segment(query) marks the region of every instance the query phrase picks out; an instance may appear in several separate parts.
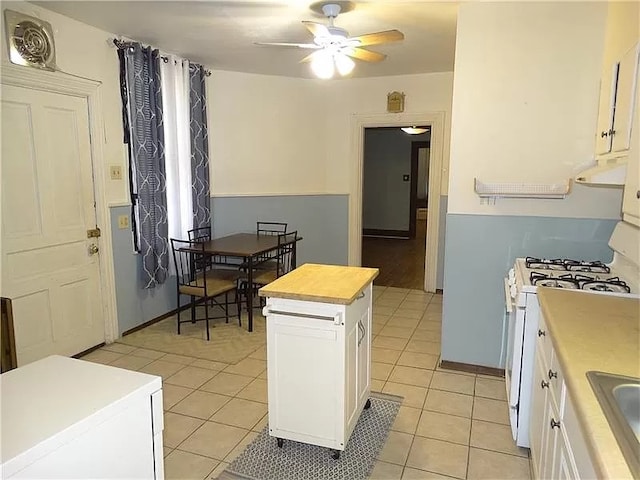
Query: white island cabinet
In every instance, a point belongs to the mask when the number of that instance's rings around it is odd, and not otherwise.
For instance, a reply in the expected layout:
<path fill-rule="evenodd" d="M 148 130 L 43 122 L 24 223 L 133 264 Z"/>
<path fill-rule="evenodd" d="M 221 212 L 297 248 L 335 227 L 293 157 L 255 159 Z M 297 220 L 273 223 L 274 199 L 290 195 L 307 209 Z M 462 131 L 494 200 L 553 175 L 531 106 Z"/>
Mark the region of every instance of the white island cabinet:
<path fill-rule="evenodd" d="M 369 408 L 372 325 L 372 283 L 379 269 L 310 264 L 306 264 L 260 289 L 260 295 L 267 298 L 264 313 L 267 319 L 267 346 L 269 429 L 270 435 L 277 438 L 278 445 L 282 446 L 285 439 L 331 448 L 335 459 L 345 447 L 363 409 Z"/>
<path fill-rule="evenodd" d="M 60 356 L 51 356 L 0 375 L 0 479 L 79 479 L 98 478 L 121 479 L 164 479 L 162 438 L 163 424 L 162 391 L 160 377 Z"/>

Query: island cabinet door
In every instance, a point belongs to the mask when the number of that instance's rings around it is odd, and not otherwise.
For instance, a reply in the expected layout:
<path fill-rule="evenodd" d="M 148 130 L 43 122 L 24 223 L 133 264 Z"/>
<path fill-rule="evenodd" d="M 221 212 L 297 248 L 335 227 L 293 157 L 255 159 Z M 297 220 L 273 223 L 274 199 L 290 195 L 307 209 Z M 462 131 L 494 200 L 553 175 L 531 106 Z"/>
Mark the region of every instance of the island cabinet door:
<path fill-rule="evenodd" d="M 267 322 L 268 394 L 270 435 L 326 447 L 342 449 L 344 416 L 343 402 L 344 396 L 344 362 L 345 346 L 344 327 L 327 318 L 321 319 L 307 315 L 280 313 L 268 313 Z"/>
<path fill-rule="evenodd" d="M 361 406 L 368 400 L 370 394 L 371 376 L 371 353 L 372 331 L 372 287 L 371 284 L 364 290 L 365 297 L 363 299 L 360 314 L 360 327 L 361 331 L 358 344 L 358 402 Z"/>
<path fill-rule="evenodd" d="M 370 393 L 370 355 L 371 333 L 371 286 L 369 284 L 346 309 L 345 322 L 346 352 L 345 356 L 346 364 L 345 390 L 346 394 L 345 403 L 346 436 L 347 441 L 356 424 Z"/>

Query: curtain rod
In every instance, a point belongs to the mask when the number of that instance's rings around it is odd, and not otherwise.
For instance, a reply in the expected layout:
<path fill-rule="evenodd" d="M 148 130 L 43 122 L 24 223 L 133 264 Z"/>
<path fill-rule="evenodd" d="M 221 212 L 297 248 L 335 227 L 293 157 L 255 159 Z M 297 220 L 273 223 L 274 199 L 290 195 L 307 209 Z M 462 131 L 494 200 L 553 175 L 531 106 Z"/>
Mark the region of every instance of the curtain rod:
<path fill-rule="evenodd" d="M 122 40 L 114 38 L 113 41 L 112 41 L 116 48 L 121 49 L 125 49 L 131 47 L 139 42 L 134 42 Z M 212 72 L 208 69 L 205 68 L 204 71 L 205 76 L 211 76 Z M 165 55 L 161 55 L 162 60 L 166 63 L 169 59 L 170 58 Z"/>

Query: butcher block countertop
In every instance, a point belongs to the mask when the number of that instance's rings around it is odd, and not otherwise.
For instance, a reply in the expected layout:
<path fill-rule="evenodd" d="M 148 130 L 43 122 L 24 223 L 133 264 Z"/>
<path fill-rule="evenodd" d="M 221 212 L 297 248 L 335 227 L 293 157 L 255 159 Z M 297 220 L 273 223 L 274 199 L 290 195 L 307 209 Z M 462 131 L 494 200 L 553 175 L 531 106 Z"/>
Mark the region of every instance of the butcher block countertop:
<path fill-rule="evenodd" d="M 538 288 L 539 302 L 552 338 L 553 345 L 560 362 L 569 394 L 574 404 L 591 456 L 598 477 L 616 479 L 633 478 L 601 407 L 585 374 L 592 370 L 640 378 L 640 299 L 562 290 L 553 288 Z"/>
<path fill-rule="evenodd" d="M 378 268 L 372 268 L 341 266 L 317 264 L 305 264 L 258 290 L 261 297 L 271 297 L 297 300 L 332 303 L 347 305 L 352 303 L 358 294 L 370 283 L 376 278 L 379 272 Z"/>

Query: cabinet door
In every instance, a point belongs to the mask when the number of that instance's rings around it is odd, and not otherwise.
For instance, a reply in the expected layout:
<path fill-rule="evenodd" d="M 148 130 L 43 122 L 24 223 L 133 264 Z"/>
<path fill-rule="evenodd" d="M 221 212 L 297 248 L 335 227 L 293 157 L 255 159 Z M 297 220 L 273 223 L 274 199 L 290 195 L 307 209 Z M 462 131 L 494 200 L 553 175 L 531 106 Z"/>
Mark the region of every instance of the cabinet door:
<path fill-rule="evenodd" d="M 346 425 L 356 424 L 357 419 L 355 417 L 358 412 L 358 402 L 359 398 L 358 383 L 358 357 L 359 351 L 358 346 L 360 334 L 359 319 L 356 315 L 346 320 L 345 342 L 346 340 L 345 351 L 346 372 L 345 383 L 345 415 Z"/>
<path fill-rule="evenodd" d="M 635 103 L 636 87 L 638 67 L 638 49 L 640 44 L 637 44 L 628 51 L 620 61 L 616 93 L 614 117 L 613 126 L 612 151 L 616 152 L 628 150 L 630 145 L 632 123 L 633 109 Z"/>
<path fill-rule="evenodd" d="M 532 389 L 532 396 L 530 420 L 530 442 L 531 456 L 535 475 L 540 479 L 544 460 L 543 455 L 545 448 L 543 441 L 545 433 L 545 428 L 548 424 L 545 421 L 545 406 L 548 394 L 548 381 L 545 377 L 545 371 L 540 352 L 537 352 L 536 360 Z"/>
<path fill-rule="evenodd" d="M 558 428 L 552 428 L 552 422 L 559 422 L 559 415 L 556 407 L 550 395 L 547 395 L 547 399 L 545 403 L 545 413 L 543 421 L 542 434 L 542 442 L 543 449 L 541 457 L 541 466 L 539 472 L 539 478 L 545 479 L 552 478 L 554 464 L 556 459 L 556 450 L 557 434 Z"/>
<path fill-rule="evenodd" d="M 629 155 L 622 207 L 623 213 L 623 220 L 627 221 L 640 227 L 640 94 L 637 89 L 635 102 L 633 131 Z"/>
<path fill-rule="evenodd" d="M 614 111 L 619 64 L 615 62 L 601 80 L 601 88 L 598 118 L 596 136 L 596 154 L 605 154 L 611 152 L 612 138 L 609 134 L 613 127 L 614 115 Z"/>
<path fill-rule="evenodd" d="M 334 444 L 339 433 L 336 425 L 342 423 L 341 401 L 343 393 L 343 339 L 340 334 L 340 327 L 330 321 L 283 314 L 270 314 L 267 321 L 268 392 L 269 410 L 269 426 L 272 435 L 325 446 Z"/>
<path fill-rule="evenodd" d="M 556 460 L 553 467 L 552 478 L 562 480 L 571 480 L 580 478 L 577 473 L 573 460 L 572 454 L 568 444 L 561 431 L 556 432 L 557 437 Z"/>
<path fill-rule="evenodd" d="M 358 347 L 358 366 L 357 370 L 358 398 L 358 404 L 367 400 L 363 397 L 368 397 L 370 389 L 370 359 L 371 337 L 371 309 L 369 300 L 366 310 L 361 314 L 360 323 L 360 331 Z"/>

